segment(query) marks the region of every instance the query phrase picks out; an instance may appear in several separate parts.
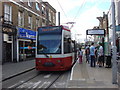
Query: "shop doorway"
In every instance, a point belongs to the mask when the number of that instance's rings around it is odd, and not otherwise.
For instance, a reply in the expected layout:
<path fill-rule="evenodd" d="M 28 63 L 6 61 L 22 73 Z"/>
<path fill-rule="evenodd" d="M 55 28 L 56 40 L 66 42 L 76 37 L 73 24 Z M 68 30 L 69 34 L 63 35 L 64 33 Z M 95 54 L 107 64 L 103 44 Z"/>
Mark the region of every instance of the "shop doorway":
<path fill-rule="evenodd" d="M 3 45 L 3 59 L 4 63 L 7 62 L 12 62 L 12 43 L 10 43 L 4 42 Z"/>

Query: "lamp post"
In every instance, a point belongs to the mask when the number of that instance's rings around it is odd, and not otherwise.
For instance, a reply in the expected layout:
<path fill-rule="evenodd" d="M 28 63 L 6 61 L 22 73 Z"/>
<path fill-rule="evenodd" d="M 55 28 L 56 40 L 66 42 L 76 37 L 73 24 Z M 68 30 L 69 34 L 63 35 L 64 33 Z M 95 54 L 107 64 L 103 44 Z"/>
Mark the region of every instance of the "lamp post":
<path fill-rule="evenodd" d="M 3 16 L 0 16 L 0 49 L 1 47 L 0 54 L 0 66 L 2 63 L 3 55 L 3 51 L 2 53 L 3 49 L 2 51 L 3 47 L 3 37 L 2 28 Z"/>
<path fill-rule="evenodd" d="M 117 50 L 116 46 L 116 42 L 115 33 L 116 33 L 115 26 L 115 5 L 114 0 L 111 0 L 112 10 L 112 37 L 113 35 L 112 44 L 112 82 L 113 84 L 117 84 L 117 68 L 116 55 L 116 50 Z"/>

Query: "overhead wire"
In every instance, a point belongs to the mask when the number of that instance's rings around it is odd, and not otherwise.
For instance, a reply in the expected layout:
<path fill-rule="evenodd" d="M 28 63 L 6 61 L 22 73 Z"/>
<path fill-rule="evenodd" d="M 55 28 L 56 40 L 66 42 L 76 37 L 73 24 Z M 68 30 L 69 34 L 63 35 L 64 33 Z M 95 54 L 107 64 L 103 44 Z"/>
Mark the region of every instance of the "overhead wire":
<path fill-rule="evenodd" d="M 57 1 L 58 3 L 65 16 L 67 19 L 67 16 L 63 8 L 62 7 L 62 6 L 58 0 Z"/>
<path fill-rule="evenodd" d="M 80 7 L 79 7 L 78 11 L 73 19 L 73 22 L 75 22 L 75 20 L 79 14 L 81 10 L 82 7 L 85 6 L 86 2 L 86 0 L 84 0 Z M 70 28 L 70 30 L 73 26 L 73 23 Z"/>
<path fill-rule="evenodd" d="M 75 22 L 75 21 L 79 14 L 81 10 L 81 8 L 84 8 L 82 7 L 86 5 L 86 0 L 83 0 L 83 1 L 79 8 L 77 14 L 76 12 L 74 19 L 73 17 L 73 22 Z M 63 12 L 65 17 L 68 18 L 60 2 L 58 1 L 60 0 L 57 0 L 58 3 L 60 7 Z M 73 24 L 71 24 L 70 30 L 71 29 L 74 23 Z"/>

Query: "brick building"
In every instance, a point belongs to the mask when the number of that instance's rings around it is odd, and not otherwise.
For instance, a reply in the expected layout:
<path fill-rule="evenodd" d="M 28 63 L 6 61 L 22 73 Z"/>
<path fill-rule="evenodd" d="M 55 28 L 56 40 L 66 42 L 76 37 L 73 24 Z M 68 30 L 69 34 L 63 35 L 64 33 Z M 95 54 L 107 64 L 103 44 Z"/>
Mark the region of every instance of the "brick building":
<path fill-rule="evenodd" d="M 39 0 L 34 0 L 34 2 L 30 2 L 30 0 L 25 0 L 28 2 L 23 2 L 23 0 L 6 0 L 6 2 L 0 2 L 1 9 L 0 10 L 2 22 L 2 26 L 3 46 L 2 44 L 3 50 L 2 49 L 3 57 L 3 61 L 1 62 L 17 62 L 30 59 L 35 57 L 35 47 L 36 33 L 37 27 L 39 27 L 49 25 L 56 25 L 56 10 L 47 2 L 42 2 Z"/>

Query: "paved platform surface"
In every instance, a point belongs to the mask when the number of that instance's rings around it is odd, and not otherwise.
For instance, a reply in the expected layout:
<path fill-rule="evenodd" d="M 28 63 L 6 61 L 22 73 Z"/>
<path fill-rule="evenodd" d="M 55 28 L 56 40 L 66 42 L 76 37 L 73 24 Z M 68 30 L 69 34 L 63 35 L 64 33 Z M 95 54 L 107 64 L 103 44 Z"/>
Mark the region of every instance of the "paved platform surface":
<path fill-rule="evenodd" d="M 103 88 L 108 88 L 112 90 L 116 89 L 115 90 L 118 88 L 118 85 L 114 84 L 112 84 L 112 72 L 111 68 L 100 67 L 99 68 L 97 64 L 96 67 L 90 67 L 90 64 L 89 64 L 85 62 L 85 58 L 84 56 L 82 64 L 78 64 L 80 63 L 77 61 L 72 70 L 71 76 L 70 80 L 68 84 L 68 88 L 102 88 L 104 90 Z"/>

